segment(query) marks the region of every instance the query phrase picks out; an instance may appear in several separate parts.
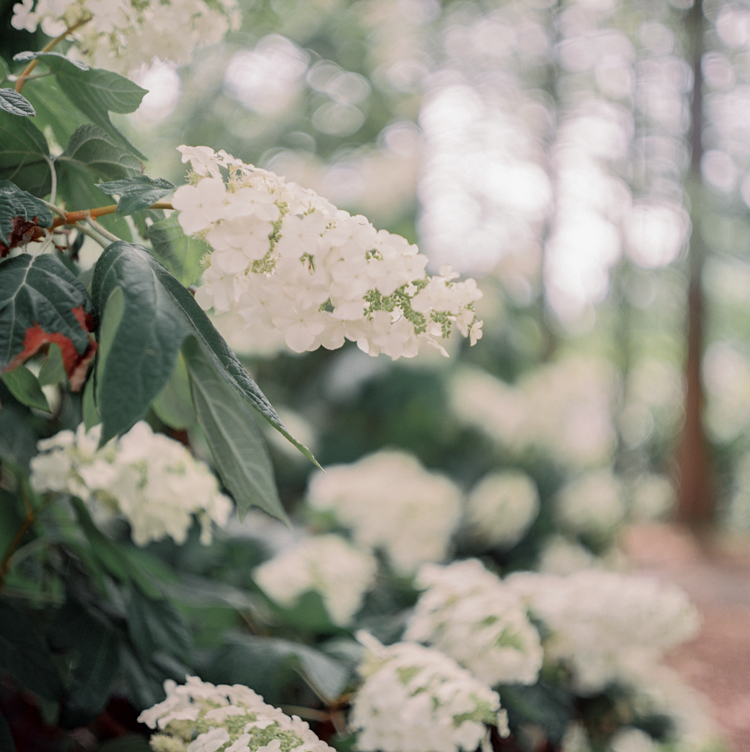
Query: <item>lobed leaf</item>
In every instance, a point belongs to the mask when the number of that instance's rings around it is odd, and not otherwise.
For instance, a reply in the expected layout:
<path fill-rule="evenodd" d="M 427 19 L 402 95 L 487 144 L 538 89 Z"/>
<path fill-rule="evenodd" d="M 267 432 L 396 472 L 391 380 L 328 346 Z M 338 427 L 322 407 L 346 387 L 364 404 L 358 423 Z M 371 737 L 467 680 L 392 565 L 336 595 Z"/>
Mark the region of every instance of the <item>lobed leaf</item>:
<path fill-rule="evenodd" d="M 120 241 L 107 247 L 96 264 L 92 285 L 93 301 L 101 319 L 100 336 L 102 352 L 96 366 L 97 406 L 102 419 L 102 444 L 127 430 L 144 415 L 149 406 L 165 386 L 172 372 L 181 344 L 189 332 L 189 324 L 164 287 L 155 268 L 156 263 L 146 249 Z"/>
<path fill-rule="evenodd" d="M 6 602 L 0 600 L 0 670 L 13 676 L 22 686 L 47 699 L 56 700 L 60 698 L 64 687 L 47 645 L 35 629 L 27 616 Z"/>
<path fill-rule="evenodd" d="M 0 252 L 4 245 L 6 250 L 26 244 L 31 240 L 31 235 L 34 227 L 51 227 L 53 219 L 52 213 L 44 203 L 29 193 L 17 187 L 14 183 L 4 180 L 0 180 Z"/>
<path fill-rule="evenodd" d="M 227 684 L 239 683 L 250 687 L 262 695 L 267 702 L 278 703 L 281 698 L 284 681 L 293 672 L 299 673 L 312 688 L 328 703 L 334 703 L 343 691 L 350 677 L 348 668 L 337 660 L 311 647 L 287 639 L 240 634 L 230 634 L 225 637 L 226 645 L 217 652 L 207 673 L 207 680 Z"/>
<path fill-rule="evenodd" d="M 23 117 L 34 116 L 36 113 L 33 106 L 23 95 L 11 88 L 0 89 L 0 110 L 10 113 L 11 115 Z"/>
<path fill-rule="evenodd" d="M 56 649 L 70 651 L 75 657 L 71 672 L 72 686 L 66 694 L 60 717 L 61 725 L 69 727 L 84 725 L 97 716 L 108 702 L 111 689 L 118 675 L 118 653 L 119 639 L 109 622 L 92 613 L 77 600 L 70 597 L 59 611 L 50 637 Z"/>
<path fill-rule="evenodd" d="M 232 387 L 218 375 L 213 364 L 204 352 L 200 343 L 191 335 L 182 347 L 189 375 L 193 401 L 199 422 L 203 429 L 221 478 L 235 500 L 241 519 L 250 506 L 257 506 L 278 519 L 287 521 L 286 514 L 279 499 L 271 463 L 265 444 L 255 423 L 252 409 Z"/>
<path fill-rule="evenodd" d="M 19 188 L 39 197 L 47 195 L 51 187 L 51 161 L 47 142 L 41 131 L 26 118 L 19 118 L 6 112 L 0 111 L 0 180 L 9 180 L 16 184 Z"/>
<path fill-rule="evenodd" d="M 67 376 L 74 391 L 78 391 L 84 383 L 89 364 L 97 349 L 97 344 L 90 335 L 94 322 L 92 301 L 85 289 L 74 275 L 55 256 L 45 255 L 32 257 L 26 253 L 4 261 L 0 267 L 0 370 L 11 370 L 25 361 L 46 344 L 53 343 L 60 347 Z"/>
<path fill-rule="evenodd" d="M 171 273 L 180 283 L 187 287 L 195 283 L 200 279 L 203 269 L 201 261 L 209 249 L 205 242 L 197 238 L 185 234 L 180 226 L 177 215 L 173 214 L 152 224 L 147 230 L 148 238 L 151 242 L 154 255 Z"/>
<path fill-rule="evenodd" d="M 92 69 L 82 63 L 73 61 L 58 53 L 52 52 L 24 52 L 14 56 L 16 61 L 27 62 L 33 59 L 41 59 L 54 74 L 60 87 L 75 107 L 115 139 L 125 145 L 140 159 L 146 159 L 119 131 L 112 123 L 108 112 L 129 113 L 136 111 L 147 91 L 125 77 L 110 71 L 99 69 Z"/>
<path fill-rule="evenodd" d="M 117 215 L 126 216 L 147 209 L 161 198 L 175 190 L 175 186 L 168 181 L 161 178 L 153 179 L 145 175 L 134 175 L 134 176 L 99 184 L 97 187 L 108 195 L 120 195 L 117 207 Z"/>
<path fill-rule="evenodd" d="M 85 124 L 76 130 L 63 153 L 55 159 L 54 164 L 57 173 L 59 194 L 71 208 L 94 208 L 109 203 L 94 183 L 99 180 L 117 180 L 141 174 L 142 163 L 124 147 L 115 141 L 97 125 Z M 131 233 L 125 221 L 114 216 L 109 216 L 98 219 L 102 224 L 120 237 L 128 239 Z"/>
<path fill-rule="evenodd" d="M 116 380 L 128 396 L 120 398 L 98 386 L 101 400 L 115 399 L 121 407 L 107 408 L 110 423 L 108 427 L 103 405 L 98 403 L 104 424 L 103 441 L 125 431 L 144 414 L 150 403 L 166 384 L 178 350 L 187 335 L 191 334 L 199 341 L 215 372 L 272 425 L 317 465 L 316 461 L 308 449 L 291 437 L 271 405 L 187 289 L 181 284 L 143 247 L 119 241 L 106 248 L 95 268 L 92 290 L 95 308 L 99 312 L 100 320 L 105 326 L 104 308 L 111 290 L 118 286 L 136 301 L 131 306 L 141 306 L 142 310 L 136 313 L 138 322 L 145 319 L 148 333 L 163 316 L 170 324 L 169 331 L 155 331 L 168 349 L 169 357 L 154 352 L 148 356 L 160 363 L 158 376 L 152 377 L 147 402 L 143 382 L 145 377 L 137 363 L 130 362 L 128 349 L 116 350 L 117 371 L 123 375 Z M 130 322 L 131 335 L 124 334 L 125 342 L 135 350 L 145 350 L 143 338 L 136 322 Z M 118 280 L 118 273 L 128 269 L 125 288 Z M 101 358 L 97 368 L 97 381 L 103 368 Z"/>
<path fill-rule="evenodd" d="M 6 372 L 2 374 L 2 379 L 10 392 L 21 404 L 48 412 L 51 412 L 48 402 L 35 375 L 22 365 L 10 371 Z"/>

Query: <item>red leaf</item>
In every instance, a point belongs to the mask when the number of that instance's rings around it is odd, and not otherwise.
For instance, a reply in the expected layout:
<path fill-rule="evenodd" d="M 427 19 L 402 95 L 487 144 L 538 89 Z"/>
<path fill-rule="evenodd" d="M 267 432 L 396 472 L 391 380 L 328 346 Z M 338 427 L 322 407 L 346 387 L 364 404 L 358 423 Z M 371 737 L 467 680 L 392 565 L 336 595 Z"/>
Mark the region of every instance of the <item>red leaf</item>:
<path fill-rule="evenodd" d="M 57 344 L 60 348 L 66 373 L 71 386 L 72 391 L 79 391 L 85 382 L 89 365 L 97 350 L 98 345 L 89 334 L 89 346 L 82 355 L 77 352 L 70 338 L 58 332 L 45 332 L 39 324 L 35 322 L 34 326 L 27 329 L 24 338 L 23 349 L 3 371 L 9 371 L 20 365 L 35 354 L 43 346 L 50 343 Z M 84 311 L 81 306 L 70 310 L 85 332 L 91 332 L 94 324 L 93 317 Z"/>

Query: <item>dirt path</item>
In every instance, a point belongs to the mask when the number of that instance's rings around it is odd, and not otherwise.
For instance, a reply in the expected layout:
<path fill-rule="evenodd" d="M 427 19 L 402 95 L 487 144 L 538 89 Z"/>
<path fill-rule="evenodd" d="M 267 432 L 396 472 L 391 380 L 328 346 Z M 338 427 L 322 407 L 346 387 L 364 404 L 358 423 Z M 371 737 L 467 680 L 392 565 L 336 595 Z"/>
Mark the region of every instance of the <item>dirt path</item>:
<path fill-rule="evenodd" d="M 674 527 L 665 525 L 631 527 L 624 536 L 624 547 L 637 567 L 681 586 L 691 597 L 701 612 L 703 619 L 702 631 L 695 640 L 682 646 L 669 656 L 669 664 L 683 675 L 691 685 L 706 695 L 713 706 L 715 719 L 724 731 L 733 752 L 750 752 L 750 538 L 718 538 L 704 548 L 699 547 L 690 535 Z"/>

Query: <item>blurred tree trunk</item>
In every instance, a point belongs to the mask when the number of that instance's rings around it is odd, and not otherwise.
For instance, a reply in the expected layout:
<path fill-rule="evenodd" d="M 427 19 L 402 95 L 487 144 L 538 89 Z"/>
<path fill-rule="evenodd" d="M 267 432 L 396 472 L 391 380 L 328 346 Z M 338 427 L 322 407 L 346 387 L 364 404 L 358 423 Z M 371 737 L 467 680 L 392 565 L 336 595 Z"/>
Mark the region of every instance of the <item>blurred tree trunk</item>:
<path fill-rule="evenodd" d="M 701 363 L 703 351 L 704 305 L 702 287 L 702 276 L 705 253 L 705 244 L 701 234 L 699 213 L 702 187 L 700 164 L 703 155 L 702 136 L 704 121 L 703 116 L 701 60 L 704 52 L 704 37 L 705 25 L 702 0 L 696 0 L 686 17 L 693 75 L 693 92 L 691 108 L 691 128 L 690 132 L 691 160 L 688 182 L 690 188 L 692 233 L 690 238 L 687 307 L 687 334 L 685 420 L 677 455 L 679 483 L 677 518 L 697 530 L 704 529 L 711 520 L 714 509 L 714 502 L 709 455 L 703 423 L 704 392 L 701 375 Z"/>

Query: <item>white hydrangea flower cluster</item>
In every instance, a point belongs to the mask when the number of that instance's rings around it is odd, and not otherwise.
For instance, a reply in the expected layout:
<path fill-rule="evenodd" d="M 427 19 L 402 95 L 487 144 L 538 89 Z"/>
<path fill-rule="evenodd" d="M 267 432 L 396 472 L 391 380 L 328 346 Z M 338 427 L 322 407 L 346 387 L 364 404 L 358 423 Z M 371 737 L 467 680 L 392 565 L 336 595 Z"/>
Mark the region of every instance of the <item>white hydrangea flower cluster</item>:
<path fill-rule="evenodd" d="M 445 476 L 426 471 L 414 457 L 399 451 L 382 451 L 366 457 L 353 464 L 334 466 L 313 475 L 308 488 L 307 501 L 313 509 L 332 512 L 340 523 L 351 529 L 356 543 L 369 549 L 382 549 L 391 565 L 398 574 L 410 577 L 423 563 L 442 561 L 447 554 L 451 536 L 459 521 L 461 506 L 461 493 L 457 486 Z"/>
<path fill-rule="evenodd" d="M 274 174 L 205 147 L 180 147 L 184 160 L 192 163 L 191 183 L 176 189 L 172 204 L 179 211 L 179 221 L 186 234 L 203 236 L 212 248 L 196 299 L 205 310 L 212 308 L 218 314 L 236 310 L 248 327 L 281 331 L 288 346 L 296 352 L 340 348 L 349 339 L 370 355 L 384 353 L 394 359 L 415 356 L 422 346 L 431 345 L 447 355 L 442 343 L 456 328 L 474 344 L 481 335 L 481 323 L 474 313 L 474 305 L 482 296 L 473 279 L 455 283 L 456 275 L 446 266 L 437 277 L 425 275 L 426 257 L 401 237 L 383 230 L 377 231 L 367 219 L 338 209 L 320 196 Z"/>
<path fill-rule="evenodd" d="M 470 535 L 476 540 L 492 546 L 510 548 L 521 540 L 538 515 L 540 507 L 539 493 L 535 484 L 529 476 L 519 471 L 498 471 L 487 475 L 474 487 L 468 497 L 465 515 L 465 525 Z"/>
<path fill-rule="evenodd" d="M 462 369 L 456 373 L 451 398 L 453 410 L 462 421 L 483 431 L 486 435 L 518 456 L 530 451 L 542 452 L 566 468 L 590 468 L 608 464 L 611 460 L 616 444 L 616 430 L 611 418 L 616 413 L 617 375 L 612 363 L 603 359 L 570 355 L 532 371 L 515 384 L 508 384 L 479 369 Z"/>
<path fill-rule="evenodd" d="M 339 535 L 329 534 L 309 538 L 256 568 L 253 573 L 254 580 L 268 596 L 284 607 L 291 608 L 304 593 L 312 591 L 319 593 L 333 623 L 343 627 L 348 626 L 361 606 L 364 594 L 372 587 L 377 570 L 377 561 L 371 553 L 356 549 Z"/>
<path fill-rule="evenodd" d="M 599 692 L 609 683 L 620 679 L 632 662 L 643 662 L 652 665 L 668 650 L 695 636 L 698 630 L 700 619 L 697 611 L 683 591 L 676 586 L 663 584 L 649 577 L 590 568 L 564 576 L 527 572 L 512 574 L 504 582 L 525 600 L 533 616 L 542 621 L 550 633 L 544 642 L 546 659 L 568 666 L 574 688 L 584 695 Z"/>
<path fill-rule="evenodd" d="M 215 685 L 201 681 L 196 677 L 188 677 L 185 685 L 179 685 L 168 679 L 164 685 L 167 696 L 165 700 L 140 714 L 137 720 L 160 732 L 151 737 L 150 743 L 154 752 L 285 752 L 333 752 L 332 748 L 318 738 L 310 729 L 307 723 L 295 716 L 288 716 L 280 710 L 264 702 L 262 697 L 247 687 L 240 685 Z"/>
<path fill-rule="evenodd" d="M 570 533 L 588 536 L 600 541 L 604 541 L 612 537 L 625 518 L 626 510 L 622 483 L 608 467 L 584 474 L 574 479 L 561 488 L 555 500 L 555 510 L 557 519 L 561 527 Z"/>
<path fill-rule="evenodd" d="M 232 510 L 231 500 L 221 493 L 216 478 L 207 465 L 193 457 L 185 446 L 161 434 L 154 434 L 148 424 L 142 421 L 136 424 L 128 433 L 98 449 L 101 425 L 86 432 L 82 424 L 75 433 L 66 430 L 38 443 L 40 453 L 31 460 L 31 485 L 38 492 L 58 491 L 76 496 L 86 503 L 96 524 L 104 528 L 115 518 L 124 517 L 130 524 L 133 541 L 140 547 L 169 535 L 179 544 L 184 543 L 194 514 L 202 526 L 201 543 L 209 544 L 212 536 L 211 522 L 224 526 Z"/>
<path fill-rule="evenodd" d="M 537 680 L 544 656 L 539 634 L 528 618 L 525 605 L 518 595 L 484 567 L 478 559 L 453 562 L 450 566 L 425 565 L 419 573 L 416 584 L 426 590 L 419 600 L 405 632 L 405 639 L 426 642 L 437 648 L 471 671 L 477 678 L 490 685 L 507 683 L 534 684 Z"/>
<path fill-rule="evenodd" d="M 34 32 L 40 24 L 45 34 L 55 37 L 87 18 L 91 19 L 70 34 L 76 41 L 77 55 L 93 66 L 126 74 L 151 63 L 153 58 L 173 60 L 177 65 L 189 64 L 195 48 L 216 43 L 222 40 L 229 30 L 239 28 L 240 16 L 237 0 L 161 0 L 154 2 L 139 0 L 23 0 L 14 6 L 11 22 L 14 28 Z"/>
<path fill-rule="evenodd" d="M 357 747 L 364 752 L 456 752 L 461 749 L 470 752 L 476 749 L 487 734 L 485 724 L 495 725 L 503 736 L 508 736 L 506 712 L 500 710 L 500 697 L 442 652 L 411 642 L 403 642 L 385 647 L 368 634 L 358 632 L 358 639 L 366 645 L 368 653 L 359 670 L 365 681 L 354 698 L 350 720 L 351 727 L 359 731 Z"/>

